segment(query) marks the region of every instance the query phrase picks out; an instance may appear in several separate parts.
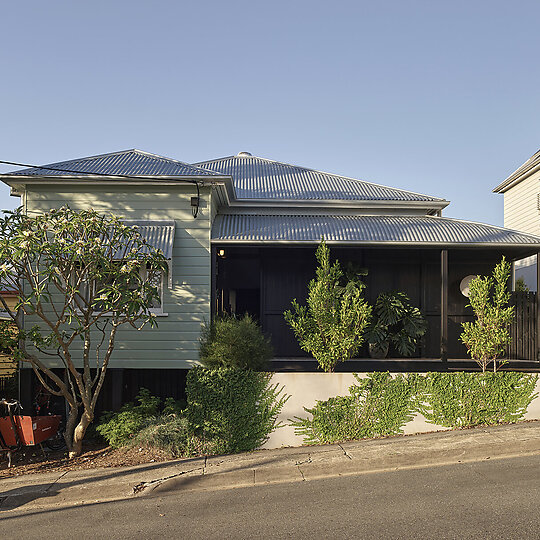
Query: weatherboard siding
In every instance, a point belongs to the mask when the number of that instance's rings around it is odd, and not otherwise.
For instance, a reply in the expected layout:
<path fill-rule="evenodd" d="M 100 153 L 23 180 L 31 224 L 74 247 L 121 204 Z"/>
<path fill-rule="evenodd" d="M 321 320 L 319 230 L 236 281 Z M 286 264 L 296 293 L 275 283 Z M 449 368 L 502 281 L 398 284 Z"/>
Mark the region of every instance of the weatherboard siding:
<path fill-rule="evenodd" d="M 504 226 L 511 229 L 519 230 L 540 236 L 540 211 L 538 208 L 538 195 L 540 192 L 540 172 L 537 172 L 519 183 L 504 193 Z"/>
<path fill-rule="evenodd" d="M 540 235 L 540 211 L 538 208 L 538 195 L 540 192 L 540 171 L 526 178 L 514 186 L 504 193 L 504 226 L 508 228 L 519 230 L 537 235 Z M 533 291 L 537 291 L 536 274 L 536 256 L 532 256 L 515 262 L 515 274 L 514 279 L 522 278 L 527 286 Z"/>
<path fill-rule="evenodd" d="M 173 286 L 169 289 L 165 283 L 163 310 L 168 315 L 157 317 L 158 328 L 147 328 L 137 331 L 128 326 L 119 330 L 110 368 L 188 368 L 198 361 L 198 349 L 201 324 L 210 317 L 210 188 L 201 188 L 201 205 L 197 219 L 192 216 L 190 200 L 194 193 L 194 186 L 95 186 L 85 185 L 72 187 L 42 186 L 29 186 L 26 198 L 27 213 L 39 213 L 67 204 L 73 209 L 93 209 L 101 213 L 113 214 L 126 219 L 175 220 L 176 224 L 173 251 Z M 74 344 L 73 351 L 82 351 L 82 344 Z M 59 363 L 43 357 L 51 366 Z"/>

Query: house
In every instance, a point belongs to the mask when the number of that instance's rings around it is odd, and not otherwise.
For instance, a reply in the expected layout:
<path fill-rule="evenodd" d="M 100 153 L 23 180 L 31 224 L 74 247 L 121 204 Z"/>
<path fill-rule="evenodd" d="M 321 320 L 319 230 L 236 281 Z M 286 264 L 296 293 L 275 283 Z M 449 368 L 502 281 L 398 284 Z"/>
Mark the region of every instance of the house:
<path fill-rule="evenodd" d="M 504 206 L 504 226 L 510 228 L 523 231 L 535 235 L 540 235 L 540 149 L 522 165 L 497 186 L 492 191 L 503 194 Z M 522 278 L 531 291 L 537 291 L 537 272 L 536 255 L 515 262 L 515 279 Z"/>
<path fill-rule="evenodd" d="M 332 256 L 363 270 L 367 299 L 373 302 L 381 291 L 398 290 L 405 292 L 428 320 L 428 331 L 415 359 L 399 360 L 400 369 L 441 369 L 441 362 L 466 358 L 466 351 L 459 341 L 460 323 L 473 317 L 462 290 L 469 276 L 489 273 L 503 255 L 514 261 L 540 252 L 540 237 L 490 225 L 441 216 L 449 202 L 443 199 L 266 159 L 242 151 L 238 155 L 191 164 L 136 150 L 129 150 L 25 169 L 0 176 L 30 215 L 67 204 L 74 209 L 92 208 L 100 212 L 114 214 L 139 227 L 149 241 L 163 250 L 170 262 L 168 275 L 161 283 L 162 301 L 154 308 L 160 328 L 137 332 L 127 327 L 119 333 L 106 392 L 131 399 L 141 384 L 162 395 L 177 395 L 177 388 L 182 387 L 186 371 L 197 362 L 201 324 L 218 311 L 253 314 L 272 338 L 276 353 L 275 369 L 314 369 L 314 363 L 300 350 L 282 315 L 294 297 L 302 301 L 315 267 L 314 251 L 323 236 L 332 249 Z M 362 369 L 386 368 L 394 362 L 360 360 Z"/>

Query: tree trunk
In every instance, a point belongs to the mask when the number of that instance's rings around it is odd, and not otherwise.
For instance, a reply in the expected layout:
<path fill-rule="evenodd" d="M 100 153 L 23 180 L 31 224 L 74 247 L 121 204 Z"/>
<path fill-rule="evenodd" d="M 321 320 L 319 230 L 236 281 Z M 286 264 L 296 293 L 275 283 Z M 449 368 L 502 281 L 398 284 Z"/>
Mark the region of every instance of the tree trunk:
<path fill-rule="evenodd" d="M 78 424 L 74 430 L 73 435 L 71 447 L 69 449 L 69 459 L 76 457 L 80 455 L 82 450 L 82 442 L 87 429 L 93 419 L 93 414 L 86 411 L 84 411 Z"/>
<path fill-rule="evenodd" d="M 64 438 L 69 452 L 71 453 L 73 445 L 73 439 L 75 427 L 76 427 L 79 415 L 79 407 L 70 404 L 69 414 L 66 423 Z"/>

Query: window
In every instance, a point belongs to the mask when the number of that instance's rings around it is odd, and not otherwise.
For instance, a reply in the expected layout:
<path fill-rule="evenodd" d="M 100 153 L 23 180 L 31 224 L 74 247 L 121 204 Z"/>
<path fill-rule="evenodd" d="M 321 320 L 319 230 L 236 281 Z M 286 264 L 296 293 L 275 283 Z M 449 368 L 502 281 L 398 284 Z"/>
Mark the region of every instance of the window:
<path fill-rule="evenodd" d="M 166 277 L 164 271 L 152 271 L 151 273 L 147 267 L 144 267 L 139 270 L 140 280 L 143 282 L 148 281 L 149 284 L 157 288 L 158 296 L 152 299 L 149 311 L 155 315 L 166 316 L 163 310 L 163 303 L 164 285 Z M 94 280 L 90 283 L 87 281 L 82 283 L 79 289 L 78 298 L 75 299 L 75 303 L 80 308 L 82 304 L 87 304 L 91 298 L 94 298 L 100 290 L 104 289 L 108 284 L 112 282 L 112 277 L 106 281 L 100 280 Z M 99 300 L 95 303 L 96 311 L 104 310 Z M 77 276 L 73 275 L 72 285 L 76 285 Z M 133 284 L 133 289 L 138 288 L 140 281 Z"/>
<path fill-rule="evenodd" d="M 165 276 L 163 271 L 157 271 L 149 272 L 148 268 L 145 267 L 140 269 L 140 277 L 143 282 L 147 281 L 151 285 L 157 288 L 158 294 L 158 298 L 153 298 L 150 307 L 150 311 L 156 314 L 165 315 L 163 312 L 163 300 L 164 286 Z"/>

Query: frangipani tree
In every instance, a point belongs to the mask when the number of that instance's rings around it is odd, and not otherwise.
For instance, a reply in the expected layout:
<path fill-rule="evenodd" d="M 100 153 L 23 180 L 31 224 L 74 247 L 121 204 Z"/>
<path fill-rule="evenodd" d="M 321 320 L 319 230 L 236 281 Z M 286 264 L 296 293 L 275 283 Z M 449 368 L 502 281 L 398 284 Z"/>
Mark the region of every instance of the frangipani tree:
<path fill-rule="evenodd" d="M 156 283 L 168 267 L 163 253 L 149 245 L 136 228 L 125 225 L 117 217 L 103 216 L 92 210 L 75 211 L 66 206 L 39 215 L 29 216 L 20 208 L 13 212 L 6 212 L 0 220 L 0 281 L 17 291 L 18 301 L 15 313 L 10 311 L 4 299 L 0 298 L 4 310 L 8 311 L 21 333 L 21 344 L 14 352 L 18 360 L 30 363 L 41 384 L 51 393 L 65 398 L 69 407 L 65 436 L 71 458 L 81 453 L 83 436 L 94 417 L 95 407 L 115 345 L 118 329 L 125 324 L 140 330 L 146 323 L 153 327 L 156 323 L 151 308 L 159 293 Z M 44 355 L 55 356 L 66 370 L 63 377 L 49 367 Z"/>

